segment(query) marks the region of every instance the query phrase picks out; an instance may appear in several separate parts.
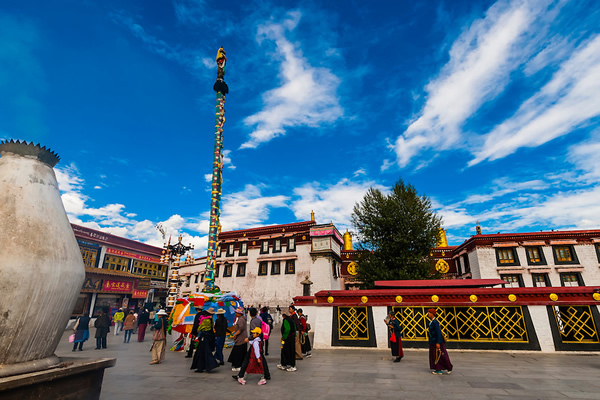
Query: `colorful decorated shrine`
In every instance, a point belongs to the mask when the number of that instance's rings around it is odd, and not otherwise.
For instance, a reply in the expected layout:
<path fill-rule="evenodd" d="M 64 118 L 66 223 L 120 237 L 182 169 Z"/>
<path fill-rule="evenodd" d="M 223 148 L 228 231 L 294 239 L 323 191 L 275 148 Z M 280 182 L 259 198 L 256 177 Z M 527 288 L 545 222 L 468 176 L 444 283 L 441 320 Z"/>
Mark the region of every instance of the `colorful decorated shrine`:
<path fill-rule="evenodd" d="M 171 348 L 172 351 L 181 351 L 184 349 L 186 336 L 191 333 L 195 317 L 198 312 L 205 310 L 214 309 L 215 312 L 222 308 L 225 312 L 224 316 L 228 321 L 229 326 L 233 325 L 235 318 L 235 309 L 238 307 L 243 307 L 243 303 L 239 296 L 234 292 L 222 293 L 218 292 L 216 293 L 196 293 L 184 298 L 177 299 L 176 304 L 169 317 L 169 332 L 174 335 L 179 334 L 175 340 L 174 344 Z M 226 347 L 230 347 L 232 341 L 226 341 Z"/>

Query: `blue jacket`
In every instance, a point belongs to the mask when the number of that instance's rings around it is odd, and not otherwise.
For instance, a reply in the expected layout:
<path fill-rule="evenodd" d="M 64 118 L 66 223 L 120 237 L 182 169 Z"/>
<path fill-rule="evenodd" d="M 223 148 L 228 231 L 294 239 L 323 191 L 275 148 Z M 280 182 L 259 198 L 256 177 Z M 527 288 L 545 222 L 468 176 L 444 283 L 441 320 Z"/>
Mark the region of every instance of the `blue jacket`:
<path fill-rule="evenodd" d="M 430 323 L 429 326 L 428 330 L 429 342 L 430 345 L 442 344 L 444 341 L 443 337 L 439 323 L 435 317 Z"/>

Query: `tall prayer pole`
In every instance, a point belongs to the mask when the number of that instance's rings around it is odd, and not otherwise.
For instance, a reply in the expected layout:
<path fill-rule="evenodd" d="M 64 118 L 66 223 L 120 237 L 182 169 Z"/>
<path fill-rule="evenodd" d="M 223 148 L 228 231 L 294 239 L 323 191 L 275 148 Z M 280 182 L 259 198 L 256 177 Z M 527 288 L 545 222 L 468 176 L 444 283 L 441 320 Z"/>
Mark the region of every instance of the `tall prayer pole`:
<path fill-rule="evenodd" d="M 218 70 L 217 79 L 213 87 L 216 93 L 215 145 L 214 150 L 212 182 L 210 219 L 206 267 L 204 292 L 210 292 L 215 291 L 214 272 L 216 264 L 217 253 L 218 237 L 220 230 L 220 205 L 222 189 L 223 135 L 223 125 L 225 121 L 224 113 L 225 95 L 228 94 L 228 87 L 224 80 L 226 61 L 226 54 L 222 47 L 218 51 L 216 59 Z"/>

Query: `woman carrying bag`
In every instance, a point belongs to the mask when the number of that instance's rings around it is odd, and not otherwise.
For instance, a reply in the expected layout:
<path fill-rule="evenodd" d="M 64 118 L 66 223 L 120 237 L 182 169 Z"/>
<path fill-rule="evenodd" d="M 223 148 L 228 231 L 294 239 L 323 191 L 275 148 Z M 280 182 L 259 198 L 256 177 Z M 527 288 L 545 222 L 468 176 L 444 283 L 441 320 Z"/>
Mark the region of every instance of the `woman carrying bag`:
<path fill-rule="evenodd" d="M 395 358 L 392 362 L 400 362 L 404 355 L 403 351 L 402 342 L 402 328 L 393 311 L 390 311 L 388 315 L 390 321 L 385 321 L 387 325 L 391 330 L 390 341 L 390 345 L 392 354 Z"/>

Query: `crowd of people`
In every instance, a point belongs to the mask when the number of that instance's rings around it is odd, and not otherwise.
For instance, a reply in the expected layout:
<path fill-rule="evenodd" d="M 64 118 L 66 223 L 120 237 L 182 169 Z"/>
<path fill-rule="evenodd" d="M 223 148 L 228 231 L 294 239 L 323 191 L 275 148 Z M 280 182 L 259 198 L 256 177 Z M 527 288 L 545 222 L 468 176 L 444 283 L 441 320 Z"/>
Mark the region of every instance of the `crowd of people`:
<path fill-rule="evenodd" d="M 128 310 L 127 315 L 121 307 L 111 318 L 105 310 L 101 309 L 94 322 L 94 326 L 96 329 L 95 337 L 96 341 L 96 350 L 107 349 L 107 337 L 112 327 L 115 336 L 117 336 L 124 331 L 124 343 L 129 343 L 132 334 L 137 332 L 138 338 L 138 342 L 144 342 L 147 328 L 150 321 L 150 312 L 146 309 L 140 309 L 137 313 L 133 310 Z M 85 314 L 76 319 L 73 329 L 73 351 L 83 351 L 83 345 L 89 338 L 89 329 L 91 318 Z M 154 316 L 154 325 L 159 319 L 158 311 Z"/>
<path fill-rule="evenodd" d="M 236 374 L 232 377 L 245 386 L 247 374 L 260 374 L 258 385 L 265 385 L 271 376 L 265 356 L 269 356 L 269 341 L 277 336 L 273 331 L 275 321 L 269 312 L 268 306 L 259 310 L 253 307 L 238 307 L 235 311 L 236 316 L 231 328 L 225 316 L 225 310 L 211 308 L 199 311 L 195 316 L 191 332 L 187 341 L 187 358 L 192 358 L 191 369 L 198 373 L 207 372 L 225 364 L 223 352 L 226 336 L 233 331 L 233 347 L 227 360 Z M 281 331 L 280 362 L 276 368 L 288 372 L 297 372 L 296 361 L 311 357 L 312 346 L 309 337 L 310 325 L 302 310 L 291 304 L 287 310 L 282 310 L 277 305 L 277 316 L 281 315 Z M 120 308 L 112 318 L 115 336 L 124 331 L 124 343 L 129 343 L 132 334 L 137 328 L 138 342 L 144 342 L 146 330 L 150 322 L 153 330 L 152 358 L 151 365 L 160 363 L 165 359 L 166 345 L 166 333 L 168 324 L 166 311 L 162 308 L 151 317 L 147 309 L 141 309 L 137 314 L 130 310 L 126 313 Z M 427 315 L 430 320 L 428 328 L 429 358 L 430 367 L 435 375 L 441 375 L 445 369 L 450 375 L 453 368 L 445 344 L 446 340 L 436 317 L 436 309 L 428 309 Z M 384 321 L 389 329 L 390 346 L 394 362 L 400 362 L 404 356 L 402 344 L 402 326 L 391 310 Z M 103 309 L 94 322 L 95 329 L 96 350 L 107 349 L 107 336 L 111 327 L 111 319 Z M 77 319 L 73 329 L 73 351 L 82 351 L 84 342 L 89 339 L 89 326 L 91 319 L 85 314 Z M 246 314 L 251 318 L 248 324 Z"/>

